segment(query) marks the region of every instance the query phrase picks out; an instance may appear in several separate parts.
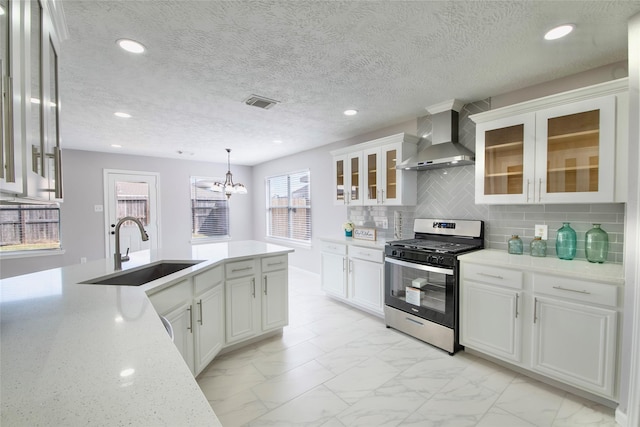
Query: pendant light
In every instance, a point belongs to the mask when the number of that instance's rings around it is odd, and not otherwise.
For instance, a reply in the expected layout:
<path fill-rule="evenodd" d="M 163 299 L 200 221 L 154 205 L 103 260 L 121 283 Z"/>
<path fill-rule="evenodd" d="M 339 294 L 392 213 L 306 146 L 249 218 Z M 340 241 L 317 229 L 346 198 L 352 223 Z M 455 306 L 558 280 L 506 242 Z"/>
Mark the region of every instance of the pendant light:
<path fill-rule="evenodd" d="M 228 155 L 228 169 L 224 183 L 219 182 L 215 182 L 212 187 L 212 191 L 219 192 L 224 192 L 229 200 L 232 194 L 247 194 L 247 190 L 245 186 L 239 183 L 235 184 L 233 182 L 232 174 L 230 171 L 230 154 L 231 150 L 230 148 L 226 148 Z"/>

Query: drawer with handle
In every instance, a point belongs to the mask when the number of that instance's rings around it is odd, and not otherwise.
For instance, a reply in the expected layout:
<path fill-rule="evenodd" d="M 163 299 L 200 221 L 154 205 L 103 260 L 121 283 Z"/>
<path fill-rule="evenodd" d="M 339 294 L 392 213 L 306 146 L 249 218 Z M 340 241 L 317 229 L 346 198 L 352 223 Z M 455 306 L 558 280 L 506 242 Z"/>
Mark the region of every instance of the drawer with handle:
<path fill-rule="evenodd" d="M 616 307 L 618 302 L 618 288 L 614 285 L 568 278 L 542 274 L 534 274 L 534 293 L 539 294 L 543 294 L 590 303 Z"/>
<path fill-rule="evenodd" d="M 356 246 L 349 246 L 348 252 L 350 257 L 374 262 L 381 263 L 384 261 L 383 251 L 375 249 Z"/>
<path fill-rule="evenodd" d="M 347 245 L 343 244 L 325 241 L 321 241 L 321 251 L 324 252 L 331 253 L 339 255 L 346 255 L 347 251 Z"/>
<path fill-rule="evenodd" d="M 523 289 L 523 272 L 519 271 L 500 268 L 475 264 L 461 263 L 462 269 L 462 276 L 463 280 L 467 280 L 497 285 L 515 289 Z"/>
<path fill-rule="evenodd" d="M 287 268 L 288 258 L 287 260 L 288 255 L 280 255 L 276 256 L 266 257 L 261 259 L 261 269 L 263 273 L 285 269 Z"/>
<path fill-rule="evenodd" d="M 228 279 L 253 275 L 256 273 L 256 264 L 255 260 L 251 259 L 250 260 L 230 262 L 225 265 L 225 270 L 226 278 Z"/>

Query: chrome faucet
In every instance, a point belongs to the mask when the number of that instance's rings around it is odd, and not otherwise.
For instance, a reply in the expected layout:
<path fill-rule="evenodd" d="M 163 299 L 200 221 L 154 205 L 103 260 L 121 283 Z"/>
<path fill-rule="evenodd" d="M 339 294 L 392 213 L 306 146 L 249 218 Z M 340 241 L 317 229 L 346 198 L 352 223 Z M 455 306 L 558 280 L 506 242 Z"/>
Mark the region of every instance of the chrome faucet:
<path fill-rule="evenodd" d="M 114 266 L 114 270 L 122 270 L 122 260 L 128 261 L 128 256 L 122 257 L 120 253 L 120 228 L 123 223 L 127 221 L 133 221 L 137 225 L 140 230 L 141 236 L 142 241 L 147 241 L 149 237 L 147 233 L 144 229 L 143 225 L 139 219 L 131 216 L 127 216 L 119 220 L 115 226 L 115 243 Z M 128 255 L 128 249 L 127 252 Z"/>

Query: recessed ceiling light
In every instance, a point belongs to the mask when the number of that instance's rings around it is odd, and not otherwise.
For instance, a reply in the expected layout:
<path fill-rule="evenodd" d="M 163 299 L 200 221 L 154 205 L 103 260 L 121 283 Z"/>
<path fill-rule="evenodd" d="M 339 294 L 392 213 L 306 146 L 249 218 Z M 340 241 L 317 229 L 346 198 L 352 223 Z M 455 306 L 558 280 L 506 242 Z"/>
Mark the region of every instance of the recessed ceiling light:
<path fill-rule="evenodd" d="M 274 140 L 273 143 L 276 144 L 281 144 L 284 142 L 281 140 Z"/>
<path fill-rule="evenodd" d="M 121 118 L 131 118 L 132 116 L 130 114 L 123 112 L 115 112 L 114 115 Z"/>
<path fill-rule="evenodd" d="M 121 148 L 123 147 L 119 144 L 111 144 L 111 147 L 116 148 Z"/>
<path fill-rule="evenodd" d="M 544 39 L 547 40 L 555 40 L 563 37 L 567 35 L 573 31 L 574 25 L 570 24 L 566 24 L 554 28 L 550 30 L 545 34 Z"/>
<path fill-rule="evenodd" d="M 128 39 L 120 39 L 116 41 L 116 42 L 121 48 L 129 52 L 134 53 L 142 53 L 145 51 L 145 47 L 140 43 L 136 41 Z"/>
<path fill-rule="evenodd" d="M 343 114 L 349 116 L 357 115 L 358 111 L 354 109 L 347 109 L 349 110 L 345 110 Z"/>

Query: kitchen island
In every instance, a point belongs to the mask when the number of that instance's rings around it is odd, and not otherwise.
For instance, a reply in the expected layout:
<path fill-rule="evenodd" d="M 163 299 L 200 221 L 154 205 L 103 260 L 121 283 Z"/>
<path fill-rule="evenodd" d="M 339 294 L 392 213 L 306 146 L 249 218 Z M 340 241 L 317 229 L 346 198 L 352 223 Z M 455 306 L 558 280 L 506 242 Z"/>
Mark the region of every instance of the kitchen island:
<path fill-rule="evenodd" d="M 221 425 L 180 354 L 169 337 L 147 295 L 180 279 L 231 260 L 238 260 L 267 255 L 288 254 L 292 249 L 256 241 L 242 241 L 193 246 L 191 253 L 175 253 L 170 250 L 144 251 L 131 254 L 131 261 L 123 263 L 123 270 L 132 269 L 159 260 L 202 260 L 198 264 L 141 286 L 89 285 L 80 282 L 114 273 L 112 258 L 44 271 L 2 280 L 0 285 L 1 353 L 1 424 L 15 426 L 30 425 L 172 425 L 207 426 Z"/>

